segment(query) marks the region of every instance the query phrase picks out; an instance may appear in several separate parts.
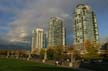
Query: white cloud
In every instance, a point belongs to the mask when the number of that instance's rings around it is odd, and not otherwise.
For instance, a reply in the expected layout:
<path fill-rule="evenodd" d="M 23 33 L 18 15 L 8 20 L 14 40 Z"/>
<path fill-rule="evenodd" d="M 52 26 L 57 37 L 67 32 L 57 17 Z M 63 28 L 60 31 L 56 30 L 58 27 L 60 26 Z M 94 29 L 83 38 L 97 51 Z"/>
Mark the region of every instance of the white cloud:
<path fill-rule="evenodd" d="M 66 19 L 63 21 L 65 21 L 68 19 L 71 19 L 67 21 L 68 22 L 65 22 L 67 30 L 71 25 L 72 27 L 72 23 L 69 22 L 71 22 L 72 12 L 73 12 L 75 3 L 83 2 L 79 0 L 37 0 L 32 2 L 28 0 L 26 1 L 28 1 L 25 8 L 18 11 L 17 11 L 16 15 L 16 19 L 10 23 L 10 26 L 11 28 L 7 35 L 8 35 L 9 39 L 9 40 L 16 41 L 25 41 L 25 38 L 24 37 L 31 35 L 32 31 L 32 29 L 34 29 L 36 27 L 43 27 L 45 30 L 46 32 L 48 28 L 48 19 L 52 16 L 58 16 L 64 18 L 62 19 Z M 67 10 L 68 7 L 71 10 Z M 71 32 L 68 31 L 70 34 L 72 31 Z M 71 27 L 70 29 L 72 29 Z"/>
<path fill-rule="evenodd" d="M 57 1 L 51 0 L 43 0 L 45 1 L 40 0 L 40 1 L 28 4 L 28 6 L 24 9 L 18 12 L 16 17 L 16 21 L 15 19 L 14 21 L 10 23 L 11 30 L 8 32 L 9 40 L 16 41 L 21 41 L 25 40 L 23 39 L 25 36 L 26 34 L 26 36 L 30 35 L 33 28 L 38 27 L 42 27 L 46 30 L 44 31 L 47 31 L 48 23 L 48 19 L 52 16 L 59 16 L 64 18 L 68 18 L 69 16 L 70 15 L 66 13 L 62 8 L 63 7 L 59 7 L 63 4 L 61 4 L 61 0 L 55 0 Z"/>

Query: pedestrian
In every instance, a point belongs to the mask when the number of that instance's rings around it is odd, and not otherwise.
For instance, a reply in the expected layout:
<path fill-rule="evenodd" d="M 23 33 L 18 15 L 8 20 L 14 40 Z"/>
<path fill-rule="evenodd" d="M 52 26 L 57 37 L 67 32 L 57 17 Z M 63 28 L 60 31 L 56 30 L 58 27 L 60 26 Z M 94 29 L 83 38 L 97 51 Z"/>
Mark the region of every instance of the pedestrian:
<path fill-rule="evenodd" d="M 59 62 L 57 61 L 55 63 L 57 66 Z"/>

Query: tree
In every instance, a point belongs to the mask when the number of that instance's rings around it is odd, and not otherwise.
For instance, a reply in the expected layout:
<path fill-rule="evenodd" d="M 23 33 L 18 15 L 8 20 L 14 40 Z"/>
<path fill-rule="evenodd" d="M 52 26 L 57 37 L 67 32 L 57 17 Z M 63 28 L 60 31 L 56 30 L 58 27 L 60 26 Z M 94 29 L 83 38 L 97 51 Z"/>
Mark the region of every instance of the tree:
<path fill-rule="evenodd" d="M 40 58 L 43 59 L 44 58 L 45 50 L 43 47 L 40 51 Z"/>
<path fill-rule="evenodd" d="M 64 55 L 63 54 L 63 47 L 61 46 L 57 46 L 56 48 L 55 46 L 56 53 L 55 51 L 54 58 L 59 60 L 63 59 Z"/>
<path fill-rule="evenodd" d="M 100 53 L 101 51 L 100 56 L 101 56 L 103 60 L 108 61 L 108 42 L 104 43 L 100 49 Z"/>
<path fill-rule="evenodd" d="M 47 55 L 48 59 L 52 59 L 59 60 L 63 59 L 64 55 L 63 53 L 64 51 L 64 47 L 62 46 L 55 46 L 53 47 L 49 47 L 47 51 Z"/>
<path fill-rule="evenodd" d="M 53 59 L 55 58 L 54 55 L 56 52 L 56 51 L 53 47 L 49 47 L 47 50 L 47 58 L 52 60 Z"/>
<path fill-rule="evenodd" d="M 99 58 L 98 50 L 99 46 L 99 44 L 93 43 L 89 41 L 86 41 L 84 44 L 84 48 L 86 52 L 84 53 L 82 57 L 87 60 L 90 60 Z"/>

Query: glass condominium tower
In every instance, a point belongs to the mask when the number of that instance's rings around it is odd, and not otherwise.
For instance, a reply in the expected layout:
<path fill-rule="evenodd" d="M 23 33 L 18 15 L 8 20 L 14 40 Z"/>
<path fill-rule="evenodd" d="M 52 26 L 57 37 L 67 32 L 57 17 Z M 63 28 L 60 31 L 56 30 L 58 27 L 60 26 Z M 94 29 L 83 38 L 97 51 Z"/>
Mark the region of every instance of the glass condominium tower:
<path fill-rule="evenodd" d="M 74 16 L 74 26 L 73 24 L 74 30 L 74 44 L 79 44 L 83 43 L 87 40 L 93 42 L 98 43 L 99 38 L 98 27 L 96 19 L 96 15 L 95 14 L 91 8 L 92 7 L 87 6 L 89 5 L 84 4 L 80 4 L 76 6 Z"/>
<path fill-rule="evenodd" d="M 65 31 L 64 24 L 62 19 L 58 17 L 51 17 L 49 21 L 48 28 L 48 47 L 59 46 L 65 46 Z"/>

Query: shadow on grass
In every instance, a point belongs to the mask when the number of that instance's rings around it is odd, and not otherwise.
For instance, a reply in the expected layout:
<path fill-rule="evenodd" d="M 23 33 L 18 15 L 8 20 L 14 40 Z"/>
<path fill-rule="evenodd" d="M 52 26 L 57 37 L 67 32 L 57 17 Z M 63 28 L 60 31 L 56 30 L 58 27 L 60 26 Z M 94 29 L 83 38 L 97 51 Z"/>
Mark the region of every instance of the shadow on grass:
<path fill-rule="evenodd" d="M 31 61 L 26 61 L 14 59 L 0 59 L 0 71 L 78 71 L 71 68 L 55 67 L 57 66 L 55 66 L 46 64 L 33 62 Z"/>
<path fill-rule="evenodd" d="M 23 68 L 24 71 L 36 71 L 34 70 L 43 71 L 77 71 L 72 69 L 66 68 L 54 67 L 29 67 L 27 68 Z"/>
<path fill-rule="evenodd" d="M 28 67 L 26 67 L 14 68 L 2 69 L 4 68 L 0 69 L 0 71 L 78 71 L 76 70 L 75 70 L 67 68 L 54 67 L 39 67 L 33 66 L 35 67 L 31 66 L 33 67 L 30 66 Z"/>

